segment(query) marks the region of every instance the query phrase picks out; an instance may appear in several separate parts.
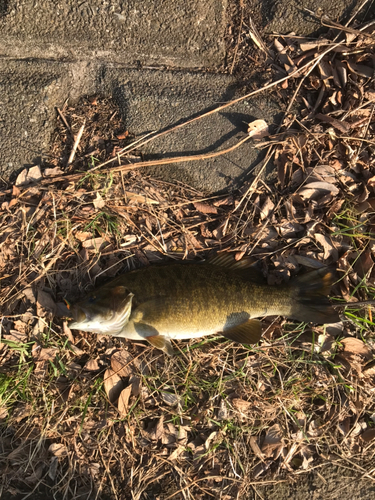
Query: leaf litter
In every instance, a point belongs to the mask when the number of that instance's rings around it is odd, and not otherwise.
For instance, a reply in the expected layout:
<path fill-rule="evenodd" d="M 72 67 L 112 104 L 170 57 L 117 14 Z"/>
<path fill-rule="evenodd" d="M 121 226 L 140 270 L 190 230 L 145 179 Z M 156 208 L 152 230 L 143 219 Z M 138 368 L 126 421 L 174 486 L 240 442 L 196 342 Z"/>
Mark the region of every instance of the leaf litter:
<path fill-rule="evenodd" d="M 0 305 L 2 314 L 0 354 L 2 442 L 1 466 L 5 488 L 20 492 L 28 485 L 37 488 L 48 475 L 54 494 L 91 498 L 91 493 L 116 495 L 120 490 L 130 498 L 173 498 L 183 492 L 190 498 L 239 498 L 248 495 L 251 481 L 276 482 L 285 474 L 293 478 L 333 459 L 363 467 L 375 458 L 374 358 L 375 229 L 375 140 L 373 60 L 374 48 L 373 32 L 357 30 L 349 40 L 337 26 L 317 40 L 280 35 L 261 56 L 272 58 L 275 82 L 281 74 L 289 76 L 274 87 L 287 104 L 283 123 L 273 136 L 263 120 L 248 124 L 255 146 L 266 149 L 277 170 L 273 181 L 258 174 L 228 195 L 212 195 L 178 183 L 168 183 L 128 165 L 140 163 L 142 158 L 109 101 L 97 96 L 60 109 L 49 165 L 22 170 L 13 186 L 5 185 L 0 192 Z M 237 260 L 251 255 L 271 284 L 284 283 L 301 271 L 336 264 L 339 274 L 331 295 L 342 314 L 343 323 L 327 327 L 296 324 L 280 318 L 266 318 L 262 343 L 249 349 L 216 337 L 177 343 L 180 355 L 170 359 L 141 343 L 69 330 L 63 318 L 69 313 L 65 301 L 75 301 L 93 287 L 122 272 L 168 259 L 202 259 L 209 251 L 232 252 Z M 374 479 L 371 465 L 367 474 Z"/>

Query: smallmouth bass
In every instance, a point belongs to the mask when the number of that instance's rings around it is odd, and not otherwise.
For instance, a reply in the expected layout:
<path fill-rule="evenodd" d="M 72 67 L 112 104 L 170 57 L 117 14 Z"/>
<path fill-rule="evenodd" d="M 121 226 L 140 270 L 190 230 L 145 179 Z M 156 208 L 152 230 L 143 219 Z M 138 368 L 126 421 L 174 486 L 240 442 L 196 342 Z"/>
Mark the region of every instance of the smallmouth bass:
<path fill-rule="evenodd" d="M 138 340 L 145 340 L 168 353 L 173 353 L 170 339 L 190 339 L 218 333 L 231 340 L 246 344 L 257 343 L 261 337 L 262 329 L 259 317 L 279 315 L 305 322 L 322 323 L 331 323 L 339 321 L 339 315 L 332 307 L 327 297 L 333 280 L 333 273 L 325 268 L 313 271 L 293 279 L 289 284 L 277 286 L 267 285 L 259 279 L 259 272 L 255 270 L 250 259 L 245 258 L 237 262 L 228 254 L 222 254 L 201 263 L 170 263 L 145 267 L 120 275 L 108 283 L 91 292 L 86 298 L 70 307 L 72 319 L 69 328 Z"/>

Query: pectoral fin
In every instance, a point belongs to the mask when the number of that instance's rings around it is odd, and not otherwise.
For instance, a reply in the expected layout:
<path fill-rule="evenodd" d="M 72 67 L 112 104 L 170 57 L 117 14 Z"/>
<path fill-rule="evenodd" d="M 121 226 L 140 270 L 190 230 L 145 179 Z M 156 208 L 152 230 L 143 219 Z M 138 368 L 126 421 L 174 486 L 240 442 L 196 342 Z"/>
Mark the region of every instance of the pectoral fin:
<path fill-rule="evenodd" d="M 256 344 L 260 339 L 262 335 L 262 326 L 260 321 L 256 319 L 249 319 L 248 321 L 240 325 L 239 325 L 220 333 L 225 337 L 233 341 L 238 342 L 244 344 Z"/>
<path fill-rule="evenodd" d="M 145 338 L 150 344 L 157 348 L 162 350 L 166 353 L 171 356 L 174 355 L 174 351 L 171 343 L 169 339 L 162 335 L 156 335 L 152 336 L 145 337 Z"/>

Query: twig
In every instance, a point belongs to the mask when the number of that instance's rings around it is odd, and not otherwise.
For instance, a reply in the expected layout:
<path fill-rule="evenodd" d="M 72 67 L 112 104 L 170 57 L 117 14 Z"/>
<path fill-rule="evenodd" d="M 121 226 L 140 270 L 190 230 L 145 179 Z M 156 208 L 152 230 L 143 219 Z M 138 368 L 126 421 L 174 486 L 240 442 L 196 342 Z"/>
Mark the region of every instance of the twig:
<path fill-rule="evenodd" d="M 69 165 L 73 162 L 77 149 L 83 133 L 85 126 L 86 121 L 85 119 L 80 129 L 79 130 L 74 143 L 67 165 Z"/>
<path fill-rule="evenodd" d="M 70 133 L 72 133 L 71 128 L 68 123 L 64 115 L 61 110 L 57 107 L 56 109 L 65 126 L 69 132 Z"/>

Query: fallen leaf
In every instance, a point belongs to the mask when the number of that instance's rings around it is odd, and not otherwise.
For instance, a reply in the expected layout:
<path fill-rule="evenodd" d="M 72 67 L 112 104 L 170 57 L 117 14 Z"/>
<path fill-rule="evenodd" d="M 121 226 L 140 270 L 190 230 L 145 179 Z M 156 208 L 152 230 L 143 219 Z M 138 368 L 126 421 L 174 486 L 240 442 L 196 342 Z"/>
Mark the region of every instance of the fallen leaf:
<path fill-rule="evenodd" d="M 53 443 L 49 446 L 48 451 L 50 452 L 55 456 L 61 458 L 59 457 L 64 457 L 68 455 L 68 451 L 65 445 L 64 445 L 60 443 Z"/>
<path fill-rule="evenodd" d="M 49 361 L 49 360 L 53 361 L 59 351 L 57 348 L 41 348 L 39 349 L 32 349 L 32 354 L 34 359 L 39 362 L 42 361 Z"/>
<path fill-rule="evenodd" d="M 45 312 L 49 312 L 53 314 L 56 314 L 56 305 L 53 299 L 50 294 L 40 289 L 37 294 L 37 315 L 42 317 L 45 316 Z"/>
<path fill-rule="evenodd" d="M 312 182 L 303 186 L 298 192 L 299 196 L 304 200 L 315 199 L 322 196 L 324 194 L 329 193 L 335 196 L 339 193 L 339 189 L 334 185 L 330 183 L 322 181 L 318 181 L 316 182 Z"/>
<path fill-rule="evenodd" d="M 126 377 L 130 376 L 134 374 L 134 365 L 133 363 L 134 359 L 132 355 L 128 351 L 124 350 L 121 350 L 114 353 L 111 358 L 111 366 L 114 372 L 121 377 Z"/>
<path fill-rule="evenodd" d="M 164 416 L 162 415 L 158 420 L 155 426 L 149 434 L 151 439 L 155 441 L 156 441 L 162 438 L 164 434 Z"/>
<path fill-rule="evenodd" d="M 48 361 L 37 361 L 35 364 L 34 371 L 34 375 L 37 377 L 44 378 L 47 374 L 49 364 Z"/>
<path fill-rule="evenodd" d="M 123 383 L 120 377 L 109 367 L 104 374 L 104 388 L 110 402 L 113 403 L 117 400 L 123 388 Z"/>
<path fill-rule="evenodd" d="M 101 368 L 100 367 L 97 360 L 96 360 L 90 359 L 92 360 L 87 361 L 83 368 L 84 370 L 91 371 L 97 371 Z"/>
<path fill-rule="evenodd" d="M 160 394 L 162 398 L 165 403 L 171 406 L 175 406 L 180 403 L 181 403 L 182 400 L 181 397 L 180 397 L 175 394 L 167 392 L 162 391 Z"/>
<path fill-rule="evenodd" d="M 96 194 L 96 198 L 93 202 L 93 204 L 96 209 L 100 209 L 104 208 L 106 204 L 101 195 L 97 192 Z"/>
<path fill-rule="evenodd" d="M 283 446 L 282 439 L 283 435 L 282 434 L 281 428 L 279 424 L 275 424 L 269 428 L 262 445 L 261 450 L 265 457 L 270 457 L 277 458 L 281 452 Z"/>
<path fill-rule="evenodd" d="M 129 134 L 129 130 L 128 132 L 127 130 L 123 132 L 116 135 L 117 139 L 122 140 L 128 137 Z"/>
<path fill-rule="evenodd" d="M 64 333 L 67 337 L 69 341 L 73 344 L 74 344 L 74 337 L 68 325 L 67 321 L 63 321 L 63 331 Z"/>
<path fill-rule="evenodd" d="M 200 202 L 194 202 L 193 204 L 196 210 L 204 214 L 217 214 L 218 212 L 217 207 L 216 207 L 212 205 Z"/>
<path fill-rule="evenodd" d="M 252 449 L 254 453 L 259 459 L 264 460 L 264 456 L 259 446 L 258 445 L 257 440 L 255 436 L 250 436 L 250 438 L 249 442 Z"/>
<path fill-rule="evenodd" d="M 340 341 L 344 348 L 340 354 L 350 361 L 351 360 L 355 360 L 355 356 L 359 356 L 367 361 L 371 360 L 373 356 L 371 349 L 361 340 L 354 337 L 347 337 L 340 340 Z"/>
<path fill-rule="evenodd" d="M 275 206 L 270 197 L 267 197 L 267 198 L 264 203 L 260 209 L 260 216 L 261 220 L 263 220 L 269 217 L 269 216 L 272 212 Z"/>
<path fill-rule="evenodd" d="M 132 386 L 132 392 L 135 397 L 138 397 L 141 391 L 141 378 L 137 376 L 131 376 L 129 380 L 129 382 Z"/>
<path fill-rule="evenodd" d="M 104 249 L 102 248 L 110 244 L 102 237 L 98 237 L 96 238 L 90 238 L 90 239 L 83 242 L 82 245 L 85 249 L 90 250 L 94 250 L 98 251 Z"/>
<path fill-rule="evenodd" d="M 264 120 L 260 119 L 256 120 L 255 120 L 248 125 L 248 135 L 254 139 L 260 139 L 269 135 L 269 130 L 268 125 Z"/>
<path fill-rule="evenodd" d="M 372 67 L 360 64 L 356 64 L 349 61 L 346 61 L 349 70 L 356 74 L 365 78 L 374 78 L 374 70 Z"/>
<path fill-rule="evenodd" d="M 118 403 L 118 409 L 120 414 L 123 418 L 127 416 L 128 412 L 129 403 L 129 399 L 131 395 L 132 391 L 132 385 L 130 385 L 121 391 L 121 392 L 119 396 Z"/>
<path fill-rule="evenodd" d="M 375 428 L 371 428 L 366 430 L 360 435 L 361 439 L 367 443 L 375 439 Z"/>
<path fill-rule="evenodd" d="M 64 173 L 59 167 L 54 167 L 56 168 L 46 168 L 43 173 L 45 177 L 51 177 L 61 175 L 65 174 Z"/>
<path fill-rule="evenodd" d="M 248 415 L 248 413 L 252 405 L 251 403 L 240 398 L 233 398 L 231 401 L 232 406 L 237 410 L 242 413 L 247 417 Z"/>
<path fill-rule="evenodd" d="M 10 330 L 10 333 L 8 334 L 4 334 L 3 337 L 4 339 L 17 343 L 23 343 L 27 342 L 27 336 L 25 333 L 21 333 L 15 330 Z"/>
<path fill-rule="evenodd" d="M 323 115 L 325 114 L 317 113 L 316 118 L 320 120 L 328 123 L 341 132 L 341 133 L 346 134 L 349 132 L 350 128 L 350 124 L 347 123 L 343 121 L 340 121 L 328 115 Z"/>
<path fill-rule="evenodd" d="M 372 253 L 370 249 L 367 249 L 360 254 L 356 260 L 355 265 L 354 263 L 353 269 L 358 275 L 361 279 L 365 277 L 369 274 L 372 269 L 374 265 L 374 262 L 372 258 Z"/>
<path fill-rule="evenodd" d="M 338 252 L 336 248 L 334 246 L 331 239 L 328 235 L 324 235 L 319 233 L 314 233 L 314 237 L 318 243 L 322 246 L 324 251 L 323 258 L 325 260 L 329 259 L 331 256 L 334 261 L 337 261 L 338 257 Z"/>

